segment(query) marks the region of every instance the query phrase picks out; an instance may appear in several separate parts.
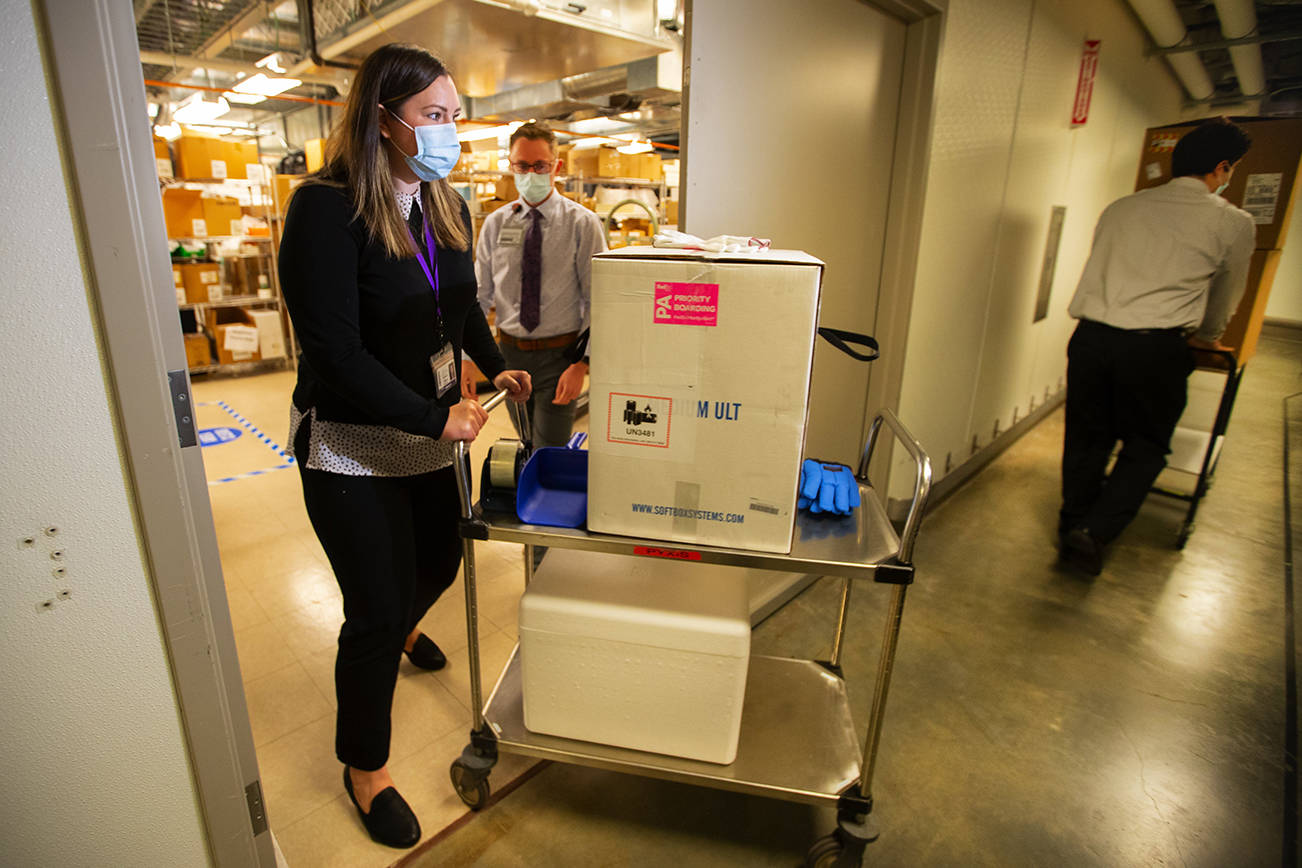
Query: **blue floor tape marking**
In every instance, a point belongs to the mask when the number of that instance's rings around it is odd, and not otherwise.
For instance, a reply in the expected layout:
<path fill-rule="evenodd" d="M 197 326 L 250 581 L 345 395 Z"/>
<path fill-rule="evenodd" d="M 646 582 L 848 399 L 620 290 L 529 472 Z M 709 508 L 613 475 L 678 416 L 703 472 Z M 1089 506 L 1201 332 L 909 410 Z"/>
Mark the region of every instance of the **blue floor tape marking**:
<path fill-rule="evenodd" d="M 267 445 L 279 457 L 286 459 L 285 463 L 269 468 L 251 471 L 220 479 L 208 481 L 210 486 L 255 477 L 294 466 L 296 460 L 287 454 L 286 451 L 236 411 L 224 401 L 200 402 L 196 406 L 208 406 L 214 403 L 230 415 L 246 429 Z"/>

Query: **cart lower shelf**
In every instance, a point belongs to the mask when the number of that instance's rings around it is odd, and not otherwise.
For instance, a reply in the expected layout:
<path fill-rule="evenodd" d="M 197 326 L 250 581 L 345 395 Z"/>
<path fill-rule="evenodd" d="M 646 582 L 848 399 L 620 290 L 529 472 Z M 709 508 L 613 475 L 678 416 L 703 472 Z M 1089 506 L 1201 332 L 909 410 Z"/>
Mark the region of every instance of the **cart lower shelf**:
<path fill-rule="evenodd" d="M 534 733 L 524 727 L 520 653 L 518 644 L 488 701 L 483 717 L 497 736 L 499 751 L 810 804 L 836 804 L 839 795 L 860 778 L 859 745 L 853 726 L 844 681 L 816 662 L 763 656 L 751 656 L 742 715 L 738 752 L 735 761 L 727 766 Z"/>

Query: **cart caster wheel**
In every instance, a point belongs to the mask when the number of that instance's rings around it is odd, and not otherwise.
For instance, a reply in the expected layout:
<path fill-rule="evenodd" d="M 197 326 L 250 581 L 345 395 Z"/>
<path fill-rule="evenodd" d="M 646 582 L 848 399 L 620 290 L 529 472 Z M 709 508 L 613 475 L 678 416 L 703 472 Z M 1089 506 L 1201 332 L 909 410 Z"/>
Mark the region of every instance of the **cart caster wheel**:
<path fill-rule="evenodd" d="M 862 863 L 862 848 L 857 859 L 848 853 L 838 834 L 833 833 L 818 840 L 811 846 L 806 856 L 804 864 L 805 868 L 858 868 Z M 851 860 L 846 863 L 843 858 Z"/>
<path fill-rule="evenodd" d="M 490 786 L 486 776 L 478 776 L 458 760 L 451 765 L 450 772 L 451 781 L 460 799 L 473 811 L 479 811 L 486 805 L 490 792 Z"/>

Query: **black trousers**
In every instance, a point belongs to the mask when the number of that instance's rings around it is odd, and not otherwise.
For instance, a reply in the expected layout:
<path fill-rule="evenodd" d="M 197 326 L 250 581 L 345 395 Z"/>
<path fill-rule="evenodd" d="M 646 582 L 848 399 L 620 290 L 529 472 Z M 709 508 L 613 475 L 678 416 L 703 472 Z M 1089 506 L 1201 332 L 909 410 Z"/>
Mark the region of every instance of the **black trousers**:
<path fill-rule="evenodd" d="M 1116 538 L 1135 516 L 1159 473 L 1165 467 L 1172 434 L 1186 403 L 1187 378 L 1195 366 L 1191 349 L 1178 331 L 1138 332 L 1119 329 L 1082 319 L 1068 346 L 1066 421 L 1062 467 L 1062 502 L 1059 530 L 1083 526 L 1102 544 Z M 1112 471 L 1105 474 L 1111 453 L 1118 439 L 1123 443 Z"/>
<path fill-rule="evenodd" d="M 459 516 L 457 488 L 453 467 L 411 477 L 348 476 L 307 468 L 299 464 L 307 514 L 328 558 L 342 593 L 345 619 L 339 635 L 335 674 L 337 700 L 336 753 L 341 763 L 370 772 L 386 765 L 390 746 L 392 700 L 405 638 L 456 577 L 463 549 L 456 529 Z M 296 455 L 307 458 L 307 428 L 310 423 L 305 419 L 296 442 Z"/>

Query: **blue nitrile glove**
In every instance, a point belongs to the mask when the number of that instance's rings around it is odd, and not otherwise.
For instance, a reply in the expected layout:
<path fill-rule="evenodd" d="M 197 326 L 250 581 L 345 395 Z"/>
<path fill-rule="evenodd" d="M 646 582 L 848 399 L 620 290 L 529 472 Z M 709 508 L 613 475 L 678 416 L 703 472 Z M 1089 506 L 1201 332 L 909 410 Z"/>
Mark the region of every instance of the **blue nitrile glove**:
<path fill-rule="evenodd" d="M 809 511 L 814 514 L 829 513 L 848 516 L 860 505 L 860 500 L 857 482 L 849 468 L 844 465 L 834 464 L 826 464 L 819 462 L 817 470 L 819 485 L 816 498 L 811 498 L 808 507 Z M 815 476 L 814 471 L 810 470 L 806 475 L 807 479 Z M 802 487 L 802 495 L 809 489 Z"/>
<path fill-rule="evenodd" d="M 807 459 L 802 462 L 797 507 L 799 509 L 808 509 L 818 496 L 822 475 L 822 471 L 820 463 L 811 459 Z"/>

